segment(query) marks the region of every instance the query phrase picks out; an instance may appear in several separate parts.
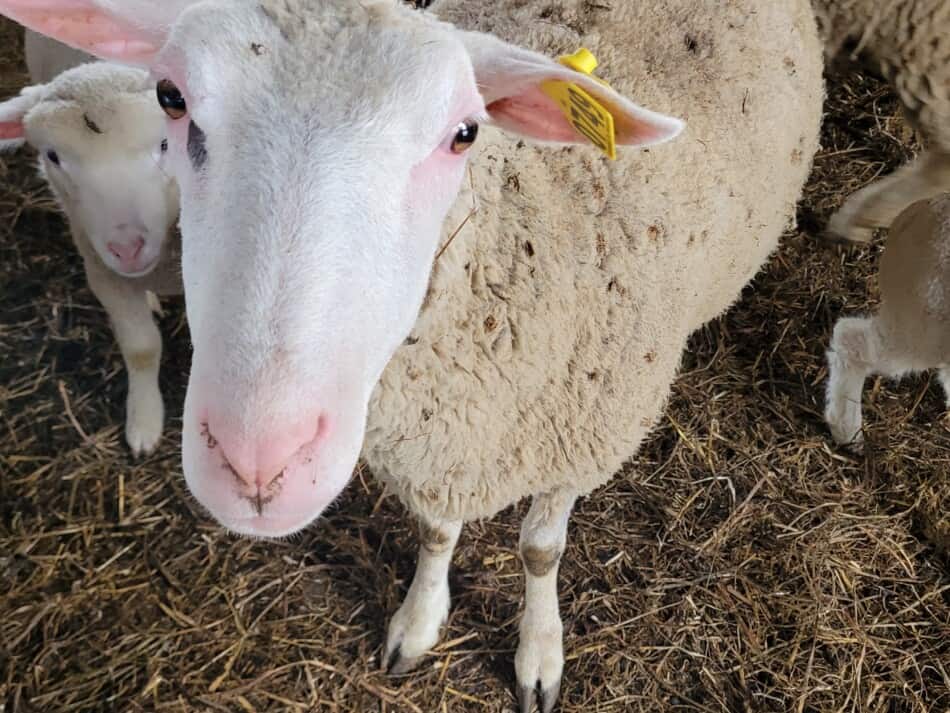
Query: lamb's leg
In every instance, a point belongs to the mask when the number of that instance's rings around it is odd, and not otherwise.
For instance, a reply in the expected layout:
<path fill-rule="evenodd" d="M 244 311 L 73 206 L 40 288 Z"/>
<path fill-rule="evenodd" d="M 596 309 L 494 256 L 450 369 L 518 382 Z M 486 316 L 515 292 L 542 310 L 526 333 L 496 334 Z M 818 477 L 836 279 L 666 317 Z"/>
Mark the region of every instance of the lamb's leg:
<path fill-rule="evenodd" d="M 163 425 L 164 409 L 158 382 L 162 345 L 161 335 L 154 321 L 145 292 L 92 260 L 86 260 L 86 269 L 89 286 L 108 314 L 128 372 L 128 389 L 125 437 L 134 455 L 152 452 L 160 439 Z"/>
<path fill-rule="evenodd" d="M 383 662 L 390 673 L 401 674 L 412 670 L 419 662 L 424 654 L 437 643 L 441 627 L 448 617 L 450 596 L 448 584 L 448 571 L 462 525 L 461 521 L 437 521 L 433 522 L 420 522 L 420 535 L 421 543 L 416 571 L 405 600 L 390 622 Z"/>
<path fill-rule="evenodd" d="M 945 393 L 948 411 L 950 409 L 950 367 L 945 367 L 938 370 L 938 377 Z"/>
<path fill-rule="evenodd" d="M 829 374 L 827 387 L 825 417 L 833 437 L 837 443 L 851 447 L 854 451 L 860 451 L 863 445 L 861 400 L 864 382 L 867 376 L 878 369 L 880 349 L 873 318 L 841 318 L 835 325 L 830 349 L 827 353 Z"/>
<path fill-rule="evenodd" d="M 515 659 L 515 667 L 521 713 L 530 713 L 533 707 L 537 688 L 541 688 L 540 710 L 544 713 L 552 711 L 559 693 L 563 664 L 562 624 L 560 619 L 557 586 L 558 564 L 566 542 L 567 525 L 576 495 L 562 490 L 535 496 L 521 529 L 520 550 L 525 572 L 525 609 L 520 626 L 520 637 Z"/>
<path fill-rule="evenodd" d="M 829 221 L 828 231 L 836 236 L 856 242 L 869 242 L 875 228 L 888 228 L 902 211 L 912 203 L 932 197 L 950 189 L 950 155 L 933 150 L 923 152 L 913 161 L 905 165 L 893 173 L 874 182 L 851 195 Z"/>

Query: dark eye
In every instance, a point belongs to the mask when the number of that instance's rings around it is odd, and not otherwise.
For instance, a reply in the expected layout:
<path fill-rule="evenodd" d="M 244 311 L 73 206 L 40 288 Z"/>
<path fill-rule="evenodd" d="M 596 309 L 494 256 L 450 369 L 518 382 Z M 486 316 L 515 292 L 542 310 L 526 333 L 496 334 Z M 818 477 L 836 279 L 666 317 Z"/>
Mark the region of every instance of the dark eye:
<path fill-rule="evenodd" d="M 167 139 L 163 139 L 160 145 L 160 149 L 161 153 L 163 153 L 167 152 L 168 148 L 168 141 Z"/>
<path fill-rule="evenodd" d="M 452 153 L 461 154 L 468 150 L 475 142 L 478 132 L 478 123 L 471 119 L 467 119 L 459 124 L 456 128 L 456 132 L 451 145 Z"/>
<path fill-rule="evenodd" d="M 185 100 L 180 91 L 174 83 L 167 79 L 162 79 L 157 84 L 157 96 L 159 104 L 163 109 L 167 116 L 174 120 L 180 119 L 185 116 L 187 112 L 187 108 Z"/>
<path fill-rule="evenodd" d="M 55 165 L 60 165 L 60 160 L 57 152 L 53 150 L 49 150 L 46 154 L 47 159 Z"/>

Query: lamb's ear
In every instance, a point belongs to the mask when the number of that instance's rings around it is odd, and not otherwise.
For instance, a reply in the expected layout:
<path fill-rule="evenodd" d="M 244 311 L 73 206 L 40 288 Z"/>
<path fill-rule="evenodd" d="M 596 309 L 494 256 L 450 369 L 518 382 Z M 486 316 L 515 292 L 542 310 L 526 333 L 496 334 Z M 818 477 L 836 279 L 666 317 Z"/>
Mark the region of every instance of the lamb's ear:
<path fill-rule="evenodd" d="M 0 0 L 0 13 L 36 31 L 66 44 L 104 59 L 146 66 L 165 43 L 168 31 L 180 12 L 191 0 Z"/>
<path fill-rule="evenodd" d="M 20 94 L 0 103 L 0 152 L 12 150 L 22 145 L 25 141 L 25 133 L 24 118 L 35 105 L 42 99 L 42 85 L 25 88 Z"/>
<path fill-rule="evenodd" d="M 644 146 L 664 142 L 677 136 L 685 126 L 681 120 L 640 107 L 593 77 L 573 70 L 543 55 L 511 45 L 487 34 L 464 32 L 462 39 L 470 54 L 478 86 L 491 119 L 499 127 L 534 139 L 562 143 L 579 143 L 587 140 L 574 128 L 557 102 L 542 90 L 542 84 L 553 80 L 571 83 L 581 88 L 613 116 L 616 144 L 623 145 Z"/>

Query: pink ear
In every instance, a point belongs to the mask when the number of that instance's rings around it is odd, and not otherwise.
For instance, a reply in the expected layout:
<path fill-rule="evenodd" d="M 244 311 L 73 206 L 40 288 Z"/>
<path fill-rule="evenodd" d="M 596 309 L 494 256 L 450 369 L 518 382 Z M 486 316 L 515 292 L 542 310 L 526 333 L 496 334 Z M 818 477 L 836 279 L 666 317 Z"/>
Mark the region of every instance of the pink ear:
<path fill-rule="evenodd" d="M 181 2 L 151 2 L 120 0 L 0 0 L 0 13 L 38 32 L 99 57 L 134 64 L 147 65 L 163 45 L 168 27 L 176 15 L 166 16 L 181 7 Z M 167 12 L 160 12 L 163 5 L 176 6 Z"/>
<path fill-rule="evenodd" d="M 646 109 L 632 102 L 590 76 L 570 69 L 542 55 L 516 47 L 491 36 L 478 33 L 464 33 L 463 40 L 470 53 L 478 86 L 486 103 L 486 108 L 494 123 L 507 130 L 539 140 L 561 143 L 583 143 L 588 140 L 574 128 L 558 104 L 540 89 L 543 84 L 551 80 L 575 84 L 611 113 L 613 119 L 617 145 L 645 146 L 671 140 L 683 130 L 684 124 L 678 119 Z"/>
<path fill-rule="evenodd" d="M 25 137 L 23 122 L 11 121 L 0 121 L 0 141 L 4 141 L 23 140 Z"/>

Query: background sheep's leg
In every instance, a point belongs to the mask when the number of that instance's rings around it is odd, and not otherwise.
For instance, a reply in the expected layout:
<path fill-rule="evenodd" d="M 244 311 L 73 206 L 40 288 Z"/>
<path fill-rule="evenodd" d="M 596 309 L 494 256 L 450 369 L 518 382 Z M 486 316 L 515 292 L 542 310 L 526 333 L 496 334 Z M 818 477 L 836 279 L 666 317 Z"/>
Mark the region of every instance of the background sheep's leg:
<path fill-rule="evenodd" d="M 933 151 L 925 151 L 916 159 L 889 175 L 874 182 L 851 195 L 829 221 L 828 232 L 843 238 L 857 242 L 869 242 L 875 228 L 887 228 L 902 211 L 912 203 L 932 197 L 944 191 L 950 190 L 950 154 Z"/>
<path fill-rule="evenodd" d="M 948 409 L 950 409 L 950 367 L 944 367 L 938 370 L 938 377 L 946 395 Z"/>
<path fill-rule="evenodd" d="M 825 417 L 835 442 L 860 450 L 863 444 L 862 425 L 862 394 L 865 377 L 878 370 L 879 352 L 879 342 L 874 325 L 874 318 L 841 318 L 835 325 L 830 349 L 827 353 L 829 373 L 826 400 Z"/>
<path fill-rule="evenodd" d="M 421 543 L 416 571 L 405 600 L 390 622 L 383 661 L 390 673 L 399 674 L 408 672 L 416 666 L 423 655 L 437 643 L 441 627 L 448 617 L 450 596 L 448 584 L 448 571 L 454 549 L 462 527 L 461 521 L 440 521 L 430 522 L 420 521 L 420 535 Z"/>
<path fill-rule="evenodd" d="M 515 665 L 521 713 L 530 713 L 534 703 L 536 688 L 541 687 L 541 712 L 548 713 L 553 710 L 559 691 L 563 665 L 562 623 L 560 618 L 557 588 L 557 577 L 559 561 L 565 546 L 568 521 L 576 496 L 573 492 L 556 491 L 535 496 L 521 529 L 520 551 L 525 571 L 525 609 L 520 626 L 520 637 L 515 659 Z"/>
<path fill-rule="evenodd" d="M 95 261 L 86 259 L 86 269 L 88 284 L 108 314 L 128 372 L 128 391 L 125 436 L 128 444 L 135 455 L 152 452 L 160 439 L 163 425 L 164 408 L 158 380 L 162 346 L 161 334 L 155 324 L 145 291 L 134 286 Z"/>

